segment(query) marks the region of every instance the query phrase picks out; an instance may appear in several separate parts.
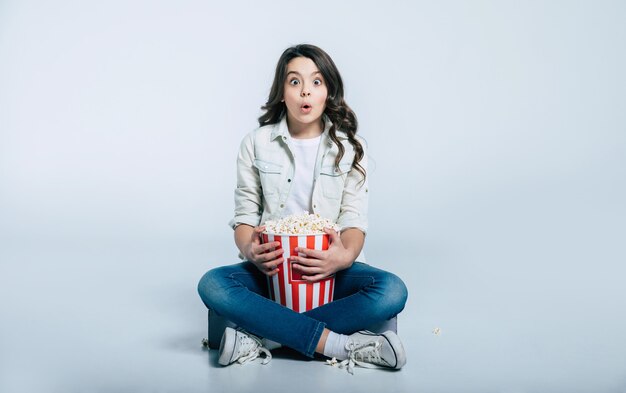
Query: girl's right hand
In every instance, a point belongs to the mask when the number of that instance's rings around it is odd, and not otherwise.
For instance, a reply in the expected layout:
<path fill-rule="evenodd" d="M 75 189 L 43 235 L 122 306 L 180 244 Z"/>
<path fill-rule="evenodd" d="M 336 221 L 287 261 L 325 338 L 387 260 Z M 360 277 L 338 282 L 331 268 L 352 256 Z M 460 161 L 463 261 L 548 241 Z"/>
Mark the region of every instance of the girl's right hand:
<path fill-rule="evenodd" d="M 253 263 L 260 271 L 268 276 L 272 276 L 278 273 L 278 265 L 283 262 L 283 251 L 280 247 L 281 242 L 274 242 L 261 244 L 260 234 L 265 230 L 265 226 L 256 226 L 252 232 L 250 241 L 245 248 L 244 255 L 246 259 Z M 269 251 L 273 248 L 277 248 L 273 251 Z"/>

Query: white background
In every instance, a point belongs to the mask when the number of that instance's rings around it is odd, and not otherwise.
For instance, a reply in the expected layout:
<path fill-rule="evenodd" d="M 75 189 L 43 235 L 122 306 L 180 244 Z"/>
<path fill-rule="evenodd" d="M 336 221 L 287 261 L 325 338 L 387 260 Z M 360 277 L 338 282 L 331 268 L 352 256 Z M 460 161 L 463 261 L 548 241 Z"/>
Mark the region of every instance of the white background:
<path fill-rule="evenodd" d="M 171 2 L 161 1 L 57 2 L 0 1 L 0 325 L 0 391 L 209 391 L 251 387 L 240 381 L 277 378 L 282 367 L 316 376 L 304 385 L 319 391 L 328 377 L 349 389 L 380 383 L 394 391 L 626 391 L 625 257 L 626 217 L 626 4 L 618 1 L 507 1 L 379 2 L 363 1 Z M 214 367 L 197 345 L 205 332 L 204 307 L 194 290 L 199 278 L 209 268 L 236 261 L 236 251 L 227 222 L 232 217 L 236 154 L 241 138 L 255 127 L 268 94 L 277 60 L 284 49 L 298 43 L 314 43 L 330 53 L 343 76 L 347 101 L 359 117 L 359 133 L 368 140 L 370 159 L 370 229 L 366 246 L 368 262 L 399 274 L 409 286 L 409 302 L 398 323 L 410 362 L 401 373 L 360 370 L 362 377 L 349 379 L 316 363 L 289 360 L 272 362 L 274 375 L 257 364 L 238 369 Z M 430 333 L 435 326 L 443 330 L 439 337 Z"/>

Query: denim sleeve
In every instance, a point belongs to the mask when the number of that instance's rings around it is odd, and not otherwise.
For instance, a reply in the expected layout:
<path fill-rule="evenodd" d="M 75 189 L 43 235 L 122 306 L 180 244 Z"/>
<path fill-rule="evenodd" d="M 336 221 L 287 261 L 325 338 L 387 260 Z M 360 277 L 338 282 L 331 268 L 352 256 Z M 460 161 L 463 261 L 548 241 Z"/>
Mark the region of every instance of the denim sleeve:
<path fill-rule="evenodd" d="M 342 197 L 340 212 L 337 222 L 340 227 L 345 228 L 353 227 L 359 229 L 365 234 L 367 234 L 368 224 L 368 202 L 369 194 L 367 176 L 364 180 L 362 175 L 354 169 L 351 169 L 347 176 Z M 367 173 L 368 160 L 367 155 L 367 146 L 364 139 L 359 138 L 359 141 L 363 147 L 364 153 L 362 160 L 359 163 Z"/>
<path fill-rule="evenodd" d="M 253 165 L 255 157 L 254 150 L 254 134 L 250 133 L 242 140 L 237 159 L 237 186 L 235 190 L 235 217 L 228 223 L 233 229 L 240 224 L 247 224 L 253 226 L 259 226 L 261 219 L 261 215 L 263 210 L 262 203 L 262 191 L 260 179 L 258 171 Z"/>

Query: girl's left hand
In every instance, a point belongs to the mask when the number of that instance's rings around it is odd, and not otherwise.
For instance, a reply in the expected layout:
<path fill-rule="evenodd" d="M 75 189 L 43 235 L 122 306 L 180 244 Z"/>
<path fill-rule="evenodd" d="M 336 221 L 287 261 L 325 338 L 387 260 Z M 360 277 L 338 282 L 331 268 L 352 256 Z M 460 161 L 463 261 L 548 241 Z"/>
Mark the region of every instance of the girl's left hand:
<path fill-rule="evenodd" d="M 321 251 L 298 247 L 294 250 L 300 255 L 289 258 L 293 263 L 292 267 L 302 272 L 302 279 L 313 282 L 318 281 L 348 267 L 352 264 L 351 256 L 351 252 L 345 248 L 338 233 L 334 230 L 329 228 L 324 228 L 324 232 L 330 235 L 330 241 L 328 250 Z"/>

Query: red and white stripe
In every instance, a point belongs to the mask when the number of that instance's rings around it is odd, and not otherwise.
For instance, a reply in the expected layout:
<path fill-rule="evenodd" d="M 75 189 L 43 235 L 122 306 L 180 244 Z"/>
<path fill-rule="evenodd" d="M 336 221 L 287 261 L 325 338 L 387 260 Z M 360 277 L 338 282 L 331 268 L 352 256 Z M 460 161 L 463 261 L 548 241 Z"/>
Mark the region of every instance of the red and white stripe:
<path fill-rule="evenodd" d="M 334 275 L 313 283 L 302 280 L 300 272 L 292 268 L 291 261 L 291 256 L 296 254 L 294 249 L 298 247 L 319 250 L 328 250 L 329 238 L 328 234 L 306 235 L 284 235 L 262 234 L 262 243 L 279 241 L 283 249 L 283 263 L 278 266 L 279 272 L 275 275 L 268 278 L 269 292 L 272 300 L 297 312 L 304 312 L 333 301 L 334 281 Z"/>

